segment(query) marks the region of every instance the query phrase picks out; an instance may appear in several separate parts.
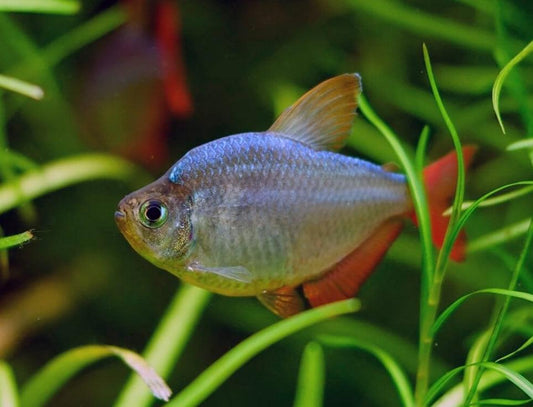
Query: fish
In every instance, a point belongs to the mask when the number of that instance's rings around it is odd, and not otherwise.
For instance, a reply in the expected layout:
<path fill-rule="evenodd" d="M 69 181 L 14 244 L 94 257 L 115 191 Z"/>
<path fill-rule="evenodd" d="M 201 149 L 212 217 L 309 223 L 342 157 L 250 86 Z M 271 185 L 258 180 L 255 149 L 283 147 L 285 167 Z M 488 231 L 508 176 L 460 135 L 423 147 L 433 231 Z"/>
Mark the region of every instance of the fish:
<path fill-rule="evenodd" d="M 354 297 L 400 233 L 406 219 L 415 218 L 412 201 L 405 176 L 367 161 L 338 153 L 350 135 L 362 87 L 359 74 L 343 74 L 324 81 L 306 93 L 293 105 L 284 111 L 267 131 L 235 134 L 212 141 L 190 150 L 156 181 L 126 196 L 119 202 L 115 217 L 118 228 L 135 251 L 159 268 L 166 270 L 186 282 L 225 296 L 255 296 L 270 310 L 281 317 L 289 317 L 309 308 Z M 424 175 L 433 226 L 433 240 L 440 248 L 449 220 L 442 215 L 455 191 L 457 172 L 457 156 L 451 153 L 425 168 Z M 465 239 L 462 233 L 453 248 L 451 257 L 459 262 L 464 258 Z M 466 146 L 462 149 L 466 166 L 470 163 L 476 147 Z"/>
<path fill-rule="evenodd" d="M 122 0 L 119 4 L 125 15 L 126 23 L 110 35 L 102 47 L 97 49 L 88 67 L 79 104 L 84 126 L 83 134 L 88 143 L 127 157 L 154 171 L 168 164 L 168 135 L 171 122 L 175 120 L 184 120 L 190 117 L 193 111 L 192 97 L 188 88 L 185 61 L 182 48 L 182 34 L 180 12 L 177 2 L 170 0 Z"/>

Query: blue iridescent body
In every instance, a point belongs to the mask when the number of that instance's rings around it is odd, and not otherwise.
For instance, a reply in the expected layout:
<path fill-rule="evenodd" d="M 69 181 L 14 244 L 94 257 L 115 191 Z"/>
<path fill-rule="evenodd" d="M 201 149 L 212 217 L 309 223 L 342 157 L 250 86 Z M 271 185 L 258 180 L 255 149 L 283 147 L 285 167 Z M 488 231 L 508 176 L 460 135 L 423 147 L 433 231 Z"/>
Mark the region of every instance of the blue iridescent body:
<path fill-rule="evenodd" d="M 229 280 L 219 276 L 204 275 L 207 284 L 214 284 L 208 289 L 232 295 L 256 295 L 263 290 L 273 289 L 285 284 L 295 285 L 319 274 L 329 266 L 339 261 L 368 237 L 382 223 L 387 219 L 407 212 L 410 204 L 404 175 L 384 171 L 381 167 L 362 160 L 327 151 L 318 151 L 278 133 L 244 133 L 219 139 L 191 150 L 168 171 L 168 179 L 173 183 L 186 185 L 192 192 L 192 208 L 191 217 L 194 245 L 189 255 L 190 263 L 201 264 L 205 269 L 243 267 L 251 273 L 249 278 Z"/>

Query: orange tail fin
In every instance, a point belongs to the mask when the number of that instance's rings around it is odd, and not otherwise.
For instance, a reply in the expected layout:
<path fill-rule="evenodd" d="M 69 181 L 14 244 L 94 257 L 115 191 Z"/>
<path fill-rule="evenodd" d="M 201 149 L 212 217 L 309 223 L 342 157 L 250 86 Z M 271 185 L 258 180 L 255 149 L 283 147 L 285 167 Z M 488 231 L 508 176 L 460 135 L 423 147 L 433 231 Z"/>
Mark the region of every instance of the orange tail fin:
<path fill-rule="evenodd" d="M 429 203 L 433 242 L 437 247 L 441 248 L 443 243 L 445 234 L 449 223 L 449 217 L 443 216 L 443 212 L 449 207 L 451 200 L 455 193 L 457 177 L 457 156 L 455 150 L 428 166 L 424 169 L 423 176 Z M 458 237 L 452 249 L 450 256 L 454 261 L 461 261 L 465 259 L 466 237 L 463 230 Z M 477 148 L 474 146 L 464 146 L 462 150 L 464 159 L 465 168 L 468 168 L 472 160 L 474 154 Z"/>

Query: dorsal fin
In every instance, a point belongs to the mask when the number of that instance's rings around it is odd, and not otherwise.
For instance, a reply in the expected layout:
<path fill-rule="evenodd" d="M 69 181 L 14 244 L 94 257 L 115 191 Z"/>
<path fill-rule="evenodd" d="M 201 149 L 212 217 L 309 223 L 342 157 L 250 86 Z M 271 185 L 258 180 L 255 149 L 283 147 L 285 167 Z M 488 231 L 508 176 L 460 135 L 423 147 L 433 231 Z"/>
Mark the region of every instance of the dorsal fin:
<path fill-rule="evenodd" d="M 360 76 L 355 73 L 340 75 L 325 81 L 316 86 L 301 97 L 298 101 L 283 112 L 269 129 L 269 131 L 281 133 L 288 137 L 297 140 L 318 150 L 331 150 L 335 151 L 343 147 L 350 133 L 353 121 L 356 114 L 357 100 L 362 88 Z"/>

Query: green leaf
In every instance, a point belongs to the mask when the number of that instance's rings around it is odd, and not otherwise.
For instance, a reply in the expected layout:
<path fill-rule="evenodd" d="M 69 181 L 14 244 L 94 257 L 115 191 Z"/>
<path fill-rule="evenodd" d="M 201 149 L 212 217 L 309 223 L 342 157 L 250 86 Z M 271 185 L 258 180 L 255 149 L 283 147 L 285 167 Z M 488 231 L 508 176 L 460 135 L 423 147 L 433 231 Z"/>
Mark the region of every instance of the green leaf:
<path fill-rule="evenodd" d="M 19 407 L 19 400 L 17 387 L 13 373 L 11 367 L 4 361 L 0 360 L 0 407 Z"/>
<path fill-rule="evenodd" d="M 18 246 L 30 240 L 34 237 L 32 231 L 28 231 L 18 234 L 0 238 L 0 251 L 11 247 Z"/>
<path fill-rule="evenodd" d="M 318 339 L 325 345 L 338 348 L 355 348 L 360 349 L 369 353 L 378 359 L 383 365 L 391 377 L 395 386 L 399 393 L 401 401 L 403 406 L 408 407 L 414 406 L 414 399 L 412 390 L 406 375 L 398 364 L 389 354 L 373 344 L 364 342 L 350 337 L 331 336 L 320 336 Z"/>
<path fill-rule="evenodd" d="M 322 348 L 317 342 L 311 342 L 305 347 L 299 373 L 297 389 L 294 407 L 319 407 L 323 405 L 323 399 L 325 376 L 324 356 Z"/>
<path fill-rule="evenodd" d="M 73 0 L 0 0 L 0 11 L 7 11 L 41 13 L 70 14 L 76 14 L 80 9 L 80 2 Z"/>
<path fill-rule="evenodd" d="M 484 235 L 480 236 L 468 243 L 468 251 L 469 253 L 478 251 L 493 247 L 493 246 L 504 243 L 527 233 L 529 227 L 530 221 L 528 218 L 519 222 L 508 225 L 503 228 L 496 230 Z"/>
<path fill-rule="evenodd" d="M 513 151 L 521 149 L 528 149 L 533 148 L 533 141 L 532 137 L 527 139 L 520 140 L 518 141 L 513 143 L 508 146 L 507 147 L 507 151 Z"/>
<path fill-rule="evenodd" d="M 208 291 L 183 283 L 180 287 L 173 300 L 143 353 L 145 360 L 158 371 L 163 378 L 167 378 L 175 365 L 193 331 L 196 324 L 211 295 Z M 149 391 L 138 376 L 132 375 L 116 401 L 115 407 L 147 406 L 151 404 L 152 399 Z"/>
<path fill-rule="evenodd" d="M 43 166 L 39 169 L 28 172 L 5 183 L 0 186 L 0 214 L 15 207 L 21 202 L 33 199 L 44 194 L 81 182 L 96 179 L 116 179 L 126 181 L 135 181 L 135 183 L 143 183 L 146 177 L 131 163 L 121 158 L 105 154 L 85 154 L 57 160 Z"/>
<path fill-rule="evenodd" d="M 493 108 L 501 128 L 502 131 L 505 135 L 505 129 L 501 118 L 499 106 L 499 101 L 501 89 L 505 80 L 509 73 L 514 67 L 518 63 L 533 51 L 533 40 L 528 45 L 507 63 L 497 76 L 493 86 L 492 93 L 492 98 Z"/>
<path fill-rule="evenodd" d="M 204 400 L 238 369 L 254 356 L 278 341 L 309 326 L 337 315 L 354 312 L 360 309 L 360 302 L 356 299 L 350 299 L 315 308 L 276 323 L 249 337 L 233 348 L 206 369 L 190 384 L 168 403 L 167 407 L 181 407 L 196 406 Z"/>
<path fill-rule="evenodd" d="M 129 350 L 113 346 L 101 345 L 90 345 L 73 349 L 58 356 L 44 366 L 23 388 L 21 398 L 22 407 L 36 407 L 45 405 L 50 398 L 69 380 L 80 371 L 89 365 L 107 357 L 114 356 L 118 357 L 139 375 L 152 392 L 155 397 L 167 401 L 172 393 L 166 384 L 141 356 Z"/>
<path fill-rule="evenodd" d="M 506 406 L 517 406 L 527 404 L 532 402 L 533 400 L 531 399 L 521 400 L 499 399 L 484 399 L 486 400 L 481 400 L 474 403 L 469 404 L 472 405 L 485 405 Z"/>
<path fill-rule="evenodd" d="M 446 392 L 432 407 L 442 407 L 463 406 L 464 391 L 463 384 L 458 384 Z M 484 371 L 479 384 L 479 391 L 483 391 L 491 388 L 503 382 L 507 378 L 495 371 Z M 533 371 L 533 356 L 516 359 L 504 364 L 508 369 L 521 373 L 527 373 Z M 438 393 L 439 389 L 434 389 L 432 385 L 433 398 Z M 461 367 L 456 369 L 459 373 L 465 367 Z"/>
<path fill-rule="evenodd" d="M 508 290 L 506 289 L 493 288 L 491 289 L 484 289 L 472 292 L 461 297 L 456 300 L 443 311 L 437 319 L 433 325 L 432 330 L 434 336 L 438 331 L 442 325 L 459 306 L 463 304 L 466 300 L 472 297 L 476 296 L 480 294 L 491 294 L 505 296 L 524 300 L 533 303 L 533 295 L 525 292 Z"/>
<path fill-rule="evenodd" d="M 519 185 L 528 185 L 528 186 L 503 194 L 497 196 L 493 198 L 488 198 L 478 203 L 478 207 L 486 207 L 493 206 L 498 204 L 507 202 L 530 193 L 533 192 L 533 181 L 525 181 Z M 469 208 L 473 205 L 474 201 L 464 201 L 461 208 L 463 211 Z M 444 215 L 449 215 L 451 212 L 451 208 L 450 208 L 444 212 Z M 512 184 L 500 188 L 508 188 Z"/>
<path fill-rule="evenodd" d="M 533 398 L 533 384 L 529 381 L 521 374 L 503 365 L 492 362 L 485 362 L 480 365 L 484 367 L 498 372 L 502 374 L 511 382 L 517 387 L 525 393 L 528 397 Z"/>
<path fill-rule="evenodd" d="M 0 74 L 0 87 L 23 95 L 34 99 L 39 100 L 43 98 L 44 94 L 43 90 L 38 86 L 34 85 L 18 79 Z"/>
<path fill-rule="evenodd" d="M 528 340 L 517 349 L 514 351 L 496 360 L 497 363 L 512 357 L 515 355 L 533 344 L 533 337 L 530 337 Z"/>

